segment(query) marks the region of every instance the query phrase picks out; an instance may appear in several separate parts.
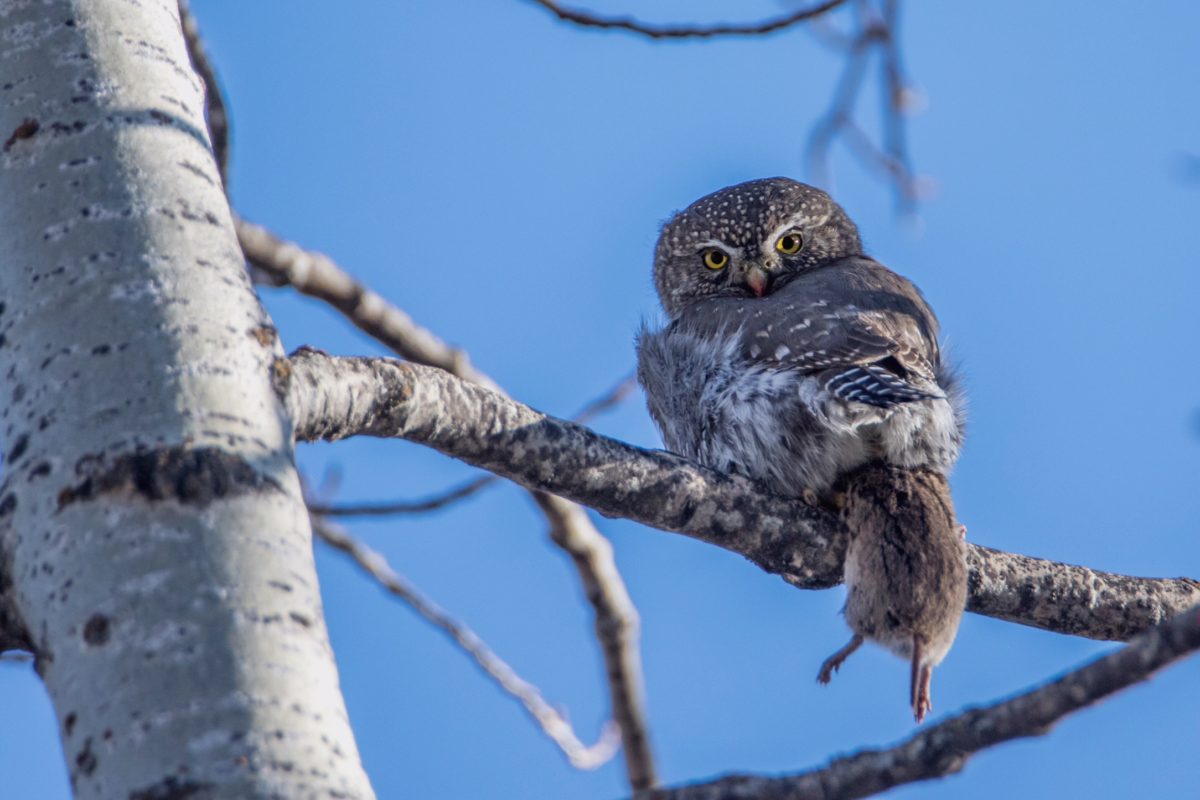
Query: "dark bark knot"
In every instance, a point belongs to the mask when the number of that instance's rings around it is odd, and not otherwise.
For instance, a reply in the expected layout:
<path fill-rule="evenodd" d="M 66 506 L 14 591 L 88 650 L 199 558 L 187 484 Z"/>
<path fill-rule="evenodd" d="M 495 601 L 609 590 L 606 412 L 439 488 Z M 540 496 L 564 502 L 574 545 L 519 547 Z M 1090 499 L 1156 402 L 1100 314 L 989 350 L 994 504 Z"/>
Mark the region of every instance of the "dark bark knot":
<path fill-rule="evenodd" d="M 18 125 L 5 142 L 3 146 L 3 152 L 8 153 L 18 141 L 32 138 L 38 131 L 40 127 L 40 123 L 35 119 L 31 118 L 26 118 Z"/>
<path fill-rule="evenodd" d="M 92 750 L 92 740 L 90 737 L 85 740 L 84 745 L 80 752 L 75 757 L 75 764 L 79 772 L 86 776 L 90 776 L 95 770 L 98 764 L 98 760 Z"/>
<path fill-rule="evenodd" d="M 129 794 L 129 800 L 182 800 L 207 796 L 213 787 L 209 784 L 182 780 L 174 776 L 169 776 L 160 781 L 141 789 L 135 790 Z"/>
<path fill-rule="evenodd" d="M 97 613 L 92 615 L 85 624 L 82 633 L 85 642 L 92 646 L 102 646 L 109 641 L 111 634 L 111 626 L 109 618 L 102 614 Z"/>
<path fill-rule="evenodd" d="M 137 495 L 148 501 L 172 500 L 184 504 L 205 505 L 218 500 L 268 489 L 282 491 L 280 484 L 273 478 L 263 474 L 241 457 L 215 448 L 196 448 L 170 447 L 128 454 L 109 461 L 86 455 L 76 464 L 76 472 L 86 476 L 82 481 L 61 491 L 58 498 L 59 510 L 75 502 L 91 500 L 104 495 Z"/>

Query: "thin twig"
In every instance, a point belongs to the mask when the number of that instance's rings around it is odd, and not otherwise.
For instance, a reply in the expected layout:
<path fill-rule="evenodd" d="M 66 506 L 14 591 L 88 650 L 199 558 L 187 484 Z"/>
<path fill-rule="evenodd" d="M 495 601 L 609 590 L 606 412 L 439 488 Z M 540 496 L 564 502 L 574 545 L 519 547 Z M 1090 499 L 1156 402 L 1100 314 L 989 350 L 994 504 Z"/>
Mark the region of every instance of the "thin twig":
<path fill-rule="evenodd" d="M 204 112 L 214 154 L 223 185 L 228 188 L 230 122 L 227 108 L 216 72 L 206 52 L 196 19 L 190 8 L 189 0 L 178 0 L 179 12 L 182 30 L 192 66 L 200 77 L 205 87 L 205 101 Z"/>
<path fill-rule="evenodd" d="M 1044 735 L 1061 719 L 1146 679 L 1170 663 L 1200 648 L 1200 607 L 1195 607 L 1171 620 L 1136 637 L 1130 644 L 1034 689 L 1007 700 L 971 710 L 926 729 L 890 749 L 868 750 L 833 760 L 825 768 L 793 775 L 776 776 L 732 775 L 704 783 L 659 790 L 638 797 L 656 800 L 714 800 L 732 798 L 754 798 L 761 800 L 827 800 L 834 797 L 849 800 L 871 796 L 905 784 L 947 776 L 962 770 L 969 758 L 984 749 L 1014 739 Z"/>
<path fill-rule="evenodd" d="M 818 17 L 831 11 L 844 4 L 845 0 L 826 0 L 814 6 L 759 22 L 740 24 L 721 23 L 707 26 L 650 24 L 625 16 L 616 17 L 604 16 L 563 6 L 555 0 L 531 0 L 563 21 L 585 27 L 626 31 L 653 39 L 671 39 L 704 38 L 727 36 L 750 36 L 770 34 Z"/>
<path fill-rule="evenodd" d="M 371 516 L 385 516 L 407 514 L 421 514 L 441 510 L 459 501 L 473 496 L 485 488 L 500 480 L 498 476 L 488 473 L 420 500 L 404 500 L 382 502 L 323 504 L 311 501 L 308 506 L 311 513 L 334 517 Z M 571 419 L 576 422 L 584 423 L 613 408 L 627 398 L 636 385 L 636 376 L 632 374 L 626 376 L 601 396 L 591 401 Z"/>
<path fill-rule="evenodd" d="M 574 767 L 587 770 L 596 769 L 612 759 L 620 745 L 620 735 L 617 727 L 612 721 L 605 724 L 596 744 L 585 746 L 564 716 L 548 703 L 537 688 L 522 678 L 466 625 L 455 619 L 419 591 L 413 584 L 393 570 L 383 556 L 329 521 L 314 515 L 311 520 L 314 533 L 329 545 L 349 555 L 360 567 L 389 592 L 406 603 L 425 620 L 448 635 L 459 647 L 471 656 L 480 668 L 506 692 L 518 700 L 542 730 L 561 750 Z"/>
<path fill-rule="evenodd" d="M 911 212 L 919 198 L 920 182 L 913 172 L 904 119 L 911 94 L 904 80 L 898 38 L 899 0 L 881 0 L 881 11 L 877 12 L 868 0 L 856 2 L 857 32 L 848 38 L 825 31 L 816 31 L 826 44 L 844 53 L 845 63 L 829 108 L 812 129 L 807 147 L 809 168 L 818 184 L 828 185 L 830 178 L 829 153 L 832 145 L 839 137 L 846 143 L 856 160 L 880 175 L 893 186 L 898 212 Z M 880 61 L 880 92 L 883 102 L 881 143 L 877 145 L 856 121 L 855 112 L 860 92 L 865 82 L 867 61 L 878 51 Z"/>
<path fill-rule="evenodd" d="M 308 506 L 310 513 L 331 517 L 345 517 L 366 516 L 373 517 L 409 514 L 423 514 L 443 509 L 459 501 L 472 496 L 488 486 L 500 481 L 498 476 L 490 473 L 477 477 L 446 490 L 423 499 L 375 502 L 327 504 L 311 501 Z"/>

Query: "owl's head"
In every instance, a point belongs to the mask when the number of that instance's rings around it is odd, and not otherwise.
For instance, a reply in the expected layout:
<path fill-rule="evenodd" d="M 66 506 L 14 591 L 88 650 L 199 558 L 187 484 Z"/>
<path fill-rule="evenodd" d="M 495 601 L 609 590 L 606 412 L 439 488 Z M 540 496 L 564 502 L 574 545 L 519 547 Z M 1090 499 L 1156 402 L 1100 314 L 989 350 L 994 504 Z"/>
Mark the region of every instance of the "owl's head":
<path fill-rule="evenodd" d="M 785 178 L 777 177 L 746 182 L 719 190 L 694 202 L 664 225 L 656 247 L 654 274 L 656 288 L 665 311 L 673 319 L 692 302 L 714 296 L 763 297 L 802 271 L 815 269 L 849 256 L 860 255 L 862 250 L 857 228 L 842 209 L 823 190 Z"/>

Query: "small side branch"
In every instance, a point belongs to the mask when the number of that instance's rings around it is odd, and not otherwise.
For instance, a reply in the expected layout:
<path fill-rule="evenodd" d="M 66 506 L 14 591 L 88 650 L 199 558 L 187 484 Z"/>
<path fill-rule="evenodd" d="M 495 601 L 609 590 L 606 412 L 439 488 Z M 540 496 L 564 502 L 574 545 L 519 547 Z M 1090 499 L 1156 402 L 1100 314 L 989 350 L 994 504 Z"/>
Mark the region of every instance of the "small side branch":
<path fill-rule="evenodd" d="M 608 516 L 626 518 L 663 530 L 680 532 L 740 554 L 802 589 L 826 588 L 840 582 L 846 535 L 834 516 L 802 502 L 772 495 L 744 478 L 717 473 L 666 452 L 640 449 L 595 433 L 579 425 L 549 417 L 508 398 L 435 369 L 380 358 L 339 358 L 304 348 L 292 356 L 288 401 L 297 425 L 296 438 L 335 440 L 355 435 L 401 438 L 418 442 L 536 490 L 547 491 L 592 507 Z M 970 610 L 1043 629 L 1093 638 L 1124 640 L 1200 602 L 1200 583 L 1189 579 L 1153 579 L 1116 575 L 970 545 Z"/>
<path fill-rule="evenodd" d="M 584 11 L 565 7 L 556 0 L 531 0 L 562 21 L 587 28 L 618 30 L 654 39 L 709 38 L 727 36 L 752 36 L 774 33 L 821 16 L 843 5 L 847 0 L 827 0 L 810 7 L 759 22 L 742 24 L 717 24 L 708 26 L 690 25 L 658 25 L 642 22 L 627 16 L 603 16 Z"/>
<path fill-rule="evenodd" d="M 834 760 L 820 770 L 785 776 L 735 775 L 700 784 L 656 791 L 643 796 L 655 800 L 714 800 L 732 798 L 756 798 L 760 800 L 815 800 L 864 798 L 904 784 L 947 776 L 961 770 L 973 754 L 1009 740 L 1046 734 L 1060 720 L 1148 677 L 1170 663 L 1200 648 L 1200 608 L 1194 608 L 1132 640 L 1129 645 L 1026 693 L 987 707 L 974 709 L 929 728 L 890 749 L 865 751 Z"/>
<path fill-rule="evenodd" d="M 452 617 L 391 568 L 383 556 L 347 534 L 344 530 L 314 515 L 312 521 L 314 533 L 329 545 L 345 553 L 386 590 L 406 603 L 425 620 L 446 634 L 471 656 L 480 668 L 506 692 L 518 700 L 541 729 L 561 750 L 574 767 L 587 770 L 596 769 L 612 759 L 620 746 L 620 733 L 613 723 L 606 724 L 597 742 L 589 746 L 581 741 L 568 721 L 546 701 L 537 688 L 519 676 L 511 666 L 497 655 L 468 627 Z"/>
<path fill-rule="evenodd" d="M 500 480 L 499 476 L 490 473 L 475 478 L 423 499 L 386 502 L 343 504 L 323 504 L 310 501 L 308 507 L 312 513 L 335 517 L 366 516 L 386 516 L 408 514 L 422 514 L 442 510 L 460 501 L 473 496 L 485 488 Z M 576 422 L 583 423 L 615 407 L 630 395 L 637 383 L 633 374 L 625 377 L 603 395 L 587 403 L 581 411 L 571 419 Z M 552 527 L 556 519 L 551 516 Z"/>

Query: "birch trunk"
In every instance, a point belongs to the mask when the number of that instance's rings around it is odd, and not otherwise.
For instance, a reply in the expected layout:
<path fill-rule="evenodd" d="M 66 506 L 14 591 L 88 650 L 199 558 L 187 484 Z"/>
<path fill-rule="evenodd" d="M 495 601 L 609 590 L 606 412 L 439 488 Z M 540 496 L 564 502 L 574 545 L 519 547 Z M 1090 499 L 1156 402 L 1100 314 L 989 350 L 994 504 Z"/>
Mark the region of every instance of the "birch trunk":
<path fill-rule="evenodd" d="M 3 389 L 0 428 L 6 452 L 0 497 L 0 648 L 22 643 L 31 648 L 56 710 L 75 795 L 85 798 L 265 797 L 371 797 L 343 704 L 323 619 L 308 523 L 292 458 L 291 424 L 277 392 L 275 370 L 285 369 L 277 336 L 248 281 L 202 120 L 202 89 L 186 57 L 174 0 L 0 0 L 0 373 Z"/>

